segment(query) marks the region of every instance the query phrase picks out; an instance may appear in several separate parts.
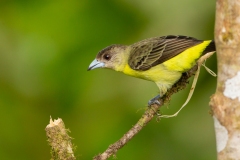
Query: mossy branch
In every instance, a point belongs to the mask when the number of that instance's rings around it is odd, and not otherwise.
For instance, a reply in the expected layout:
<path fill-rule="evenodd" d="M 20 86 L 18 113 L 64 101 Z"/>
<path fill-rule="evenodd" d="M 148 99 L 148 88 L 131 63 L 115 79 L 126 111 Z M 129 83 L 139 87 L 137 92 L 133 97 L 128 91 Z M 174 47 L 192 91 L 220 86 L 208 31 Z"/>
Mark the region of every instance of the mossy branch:
<path fill-rule="evenodd" d="M 51 117 L 50 119 L 50 123 L 47 126 L 45 130 L 46 130 L 46 132 L 49 144 L 51 147 L 51 156 L 52 156 L 51 160 L 74 160 L 76 159 L 73 152 L 73 146 L 71 142 L 71 138 L 72 139 L 68 134 L 69 130 L 65 129 L 65 126 L 63 121 L 59 117 L 58 119 L 53 121 Z"/>
<path fill-rule="evenodd" d="M 93 158 L 95 160 L 105 160 L 111 156 L 111 155 L 115 155 L 117 151 L 128 143 L 136 134 L 142 130 L 144 126 L 152 120 L 155 115 L 158 115 L 159 109 L 162 106 L 167 102 L 169 102 L 171 95 L 185 88 L 188 83 L 188 79 L 193 75 L 197 69 L 197 66 L 195 66 L 188 72 L 183 74 L 183 75 L 179 81 L 166 93 L 166 95 L 159 99 L 160 104 L 154 104 L 148 107 L 142 116 L 134 126 L 125 134 L 124 134 L 122 138 L 121 138 L 113 144 L 112 144 L 108 147 L 106 151 L 98 155 Z"/>

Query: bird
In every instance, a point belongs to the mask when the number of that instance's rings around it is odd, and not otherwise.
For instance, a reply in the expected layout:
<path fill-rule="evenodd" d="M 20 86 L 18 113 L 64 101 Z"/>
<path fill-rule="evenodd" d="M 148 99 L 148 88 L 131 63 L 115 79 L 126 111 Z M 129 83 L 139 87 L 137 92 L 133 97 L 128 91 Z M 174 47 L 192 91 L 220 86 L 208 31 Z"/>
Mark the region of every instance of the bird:
<path fill-rule="evenodd" d="M 159 94 L 148 102 L 148 106 L 154 103 L 159 103 L 158 99 L 166 94 L 167 91 L 181 78 L 182 74 L 188 71 L 196 65 L 198 59 L 202 56 L 207 53 L 216 51 L 215 44 L 214 40 L 199 40 L 195 38 L 187 36 L 179 35 L 166 35 L 168 36 L 155 37 L 142 40 L 131 45 L 127 45 L 115 44 L 109 46 L 100 51 L 95 58 L 88 67 L 88 71 L 98 68 L 106 68 L 114 70 L 135 77 L 143 79 L 154 82 L 158 86 L 159 90 Z"/>

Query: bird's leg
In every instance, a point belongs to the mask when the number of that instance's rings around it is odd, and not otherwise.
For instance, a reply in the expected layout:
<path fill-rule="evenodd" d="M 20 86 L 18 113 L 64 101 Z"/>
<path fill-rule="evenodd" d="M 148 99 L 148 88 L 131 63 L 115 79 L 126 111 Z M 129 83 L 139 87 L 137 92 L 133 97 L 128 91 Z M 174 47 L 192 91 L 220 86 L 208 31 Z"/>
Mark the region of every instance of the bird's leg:
<path fill-rule="evenodd" d="M 148 106 L 150 106 L 154 104 L 160 105 L 159 99 L 160 97 L 160 95 L 157 95 L 157 96 L 153 98 L 150 100 L 149 99 Z"/>

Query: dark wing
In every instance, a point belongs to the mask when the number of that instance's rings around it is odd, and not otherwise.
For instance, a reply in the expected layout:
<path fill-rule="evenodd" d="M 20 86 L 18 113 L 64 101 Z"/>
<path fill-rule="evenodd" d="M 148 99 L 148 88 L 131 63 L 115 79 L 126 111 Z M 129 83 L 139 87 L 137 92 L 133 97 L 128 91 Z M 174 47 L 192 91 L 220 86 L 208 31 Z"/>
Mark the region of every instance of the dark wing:
<path fill-rule="evenodd" d="M 185 50 L 202 42 L 204 42 L 202 40 L 198 40 L 194 38 L 190 37 L 182 36 L 165 36 L 163 37 L 158 37 L 144 40 L 136 43 L 131 46 L 132 48 L 128 62 L 129 65 L 132 69 L 137 70 L 142 70 L 142 71 L 150 69 L 152 67 L 162 63 L 166 61 L 179 54 Z"/>

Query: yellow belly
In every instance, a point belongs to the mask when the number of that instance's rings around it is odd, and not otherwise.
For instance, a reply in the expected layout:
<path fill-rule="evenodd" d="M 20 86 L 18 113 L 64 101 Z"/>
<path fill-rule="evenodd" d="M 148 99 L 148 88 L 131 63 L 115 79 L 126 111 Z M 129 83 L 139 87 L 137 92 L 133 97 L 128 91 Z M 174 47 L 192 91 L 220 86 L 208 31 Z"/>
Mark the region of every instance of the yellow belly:
<path fill-rule="evenodd" d="M 124 71 L 122 72 L 128 75 L 140 78 L 147 80 L 152 81 L 156 83 L 160 91 L 160 95 L 161 95 L 165 94 L 168 89 L 179 80 L 182 74 L 181 72 L 172 70 L 168 70 L 163 64 L 161 64 L 151 68 L 150 70 L 142 71 L 137 71 L 130 68 L 129 65 L 126 65 Z"/>

